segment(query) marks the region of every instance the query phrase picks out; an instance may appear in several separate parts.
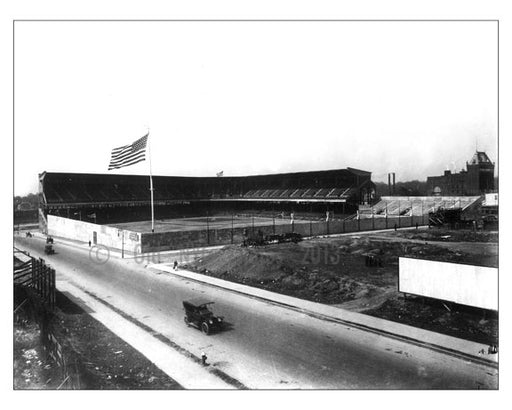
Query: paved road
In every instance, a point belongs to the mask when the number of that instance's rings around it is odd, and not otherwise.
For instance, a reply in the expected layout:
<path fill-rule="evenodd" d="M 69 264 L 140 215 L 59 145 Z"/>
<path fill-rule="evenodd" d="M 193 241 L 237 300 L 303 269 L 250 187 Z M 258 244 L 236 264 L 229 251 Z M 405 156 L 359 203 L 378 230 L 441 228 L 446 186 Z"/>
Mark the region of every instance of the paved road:
<path fill-rule="evenodd" d="M 57 254 L 45 258 L 56 269 L 59 280 L 68 280 L 84 288 L 160 333 L 191 353 L 199 355 L 202 350 L 207 352 L 211 365 L 221 370 L 250 388 L 259 388 L 396 389 L 458 389 L 497 388 L 497 370 L 426 349 L 343 325 L 327 322 L 293 311 L 227 291 L 147 269 L 142 262 L 112 258 L 104 264 L 92 263 L 87 247 L 80 248 L 59 244 L 57 239 L 55 246 Z M 182 300 L 199 295 L 215 300 L 216 313 L 224 315 L 233 328 L 217 335 L 206 336 L 193 328 L 187 328 L 183 322 Z M 16 243 L 35 255 L 42 254 L 44 244 L 42 239 L 16 237 Z"/>

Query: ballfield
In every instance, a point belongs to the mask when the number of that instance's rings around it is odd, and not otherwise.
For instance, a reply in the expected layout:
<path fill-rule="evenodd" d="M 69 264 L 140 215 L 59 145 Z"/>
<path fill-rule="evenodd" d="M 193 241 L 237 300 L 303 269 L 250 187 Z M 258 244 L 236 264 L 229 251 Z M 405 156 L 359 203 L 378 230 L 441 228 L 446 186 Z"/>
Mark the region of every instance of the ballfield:
<path fill-rule="evenodd" d="M 249 230 L 255 229 L 266 226 L 291 226 L 292 222 L 289 216 L 286 217 L 279 215 L 273 218 L 269 217 L 233 214 L 234 215 L 220 216 L 183 218 L 169 219 L 156 219 L 154 222 L 154 233 L 163 232 L 200 231 L 222 229 L 227 230 L 232 229 L 245 228 Z M 113 224 L 111 226 L 116 228 L 143 233 L 150 233 L 152 228 L 151 221 L 138 221 L 136 222 L 129 222 Z M 308 224 L 309 220 L 294 220 L 292 224 Z"/>

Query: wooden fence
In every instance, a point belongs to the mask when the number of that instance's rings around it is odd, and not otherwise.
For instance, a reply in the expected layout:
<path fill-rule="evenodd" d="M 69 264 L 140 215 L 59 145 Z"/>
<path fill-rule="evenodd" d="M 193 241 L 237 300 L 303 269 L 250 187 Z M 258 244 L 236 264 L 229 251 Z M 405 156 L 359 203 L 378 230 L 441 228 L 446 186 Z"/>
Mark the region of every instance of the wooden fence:
<path fill-rule="evenodd" d="M 56 300 L 55 287 L 55 270 L 45 264 L 44 260 L 32 257 L 26 252 L 14 248 L 14 257 L 16 258 L 14 266 L 14 284 L 29 288 L 40 298 L 43 303 L 51 309 L 54 309 Z"/>

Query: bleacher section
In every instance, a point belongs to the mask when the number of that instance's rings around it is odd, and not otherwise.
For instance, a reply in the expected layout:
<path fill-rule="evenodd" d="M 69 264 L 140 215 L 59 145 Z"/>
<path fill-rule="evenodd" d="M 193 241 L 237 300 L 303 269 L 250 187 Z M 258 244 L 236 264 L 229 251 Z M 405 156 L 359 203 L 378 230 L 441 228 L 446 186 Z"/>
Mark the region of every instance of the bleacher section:
<path fill-rule="evenodd" d="M 346 199 L 353 193 L 350 188 L 311 188 L 309 189 L 280 189 L 258 190 L 251 190 L 244 194 L 243 193 L 243 198 L 252 199 L 270 199 L 275 198 L 284 199 L 288 198 L 293 199 L 327 199 L 325 200 L 334 199 Z"/>
<path fill-rule="evenodd" d="M 427 197 L 382 197 L 378 203 L 368 209 L 360 210 L 359 214 L 361 218 L 366 218 L 392 216 L 422 216 L 443 209 L 447 210 L 454 209 L 460 209 L 463 211 L 481 200 L 481 196 L 464 196 L 442 197 L 429 196 Z"/>

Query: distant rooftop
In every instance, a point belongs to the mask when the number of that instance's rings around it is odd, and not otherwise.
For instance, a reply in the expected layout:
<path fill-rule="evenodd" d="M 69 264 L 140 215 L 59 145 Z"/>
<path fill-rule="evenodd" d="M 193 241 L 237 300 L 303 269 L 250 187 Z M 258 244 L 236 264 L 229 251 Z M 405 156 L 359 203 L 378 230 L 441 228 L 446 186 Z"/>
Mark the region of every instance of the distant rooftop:
<path fill-rule="evenodd" d="M 489 158 L 485 152 L 476 151 L 469 163 L 470 165 L 474 165 L 486 163 L 492 163 L 492 162 Z"/>

